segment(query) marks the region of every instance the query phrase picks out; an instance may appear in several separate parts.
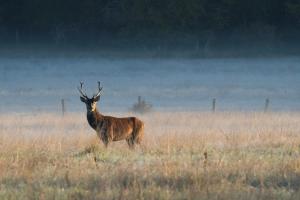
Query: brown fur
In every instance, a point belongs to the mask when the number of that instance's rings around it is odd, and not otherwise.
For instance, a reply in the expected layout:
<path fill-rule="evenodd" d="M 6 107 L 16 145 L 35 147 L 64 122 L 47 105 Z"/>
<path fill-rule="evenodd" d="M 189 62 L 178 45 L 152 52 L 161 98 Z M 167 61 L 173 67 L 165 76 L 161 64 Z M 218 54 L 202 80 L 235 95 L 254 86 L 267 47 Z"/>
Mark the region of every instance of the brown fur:
<path fill-rule="evenodd" d="M 136 117 L 118 118 L 110 116 L 105 116 L 99 113 L 97 109 L 93 111 L 87 111 L 87 119 L 91 127 L 96 131 L 98 136 L 106 146 L 111 142 L 114 141 L 126 140 L 129 146 L 130 147 L 134 147 L 135 144 L 140 144 L 143 137 L 144 123 Z"/>
<path fill-rule="evenodd" d="M 100 99 L 100 95 L 95 95 L 91 98 L 89 98 L 83 93 L 81 89 L 79 89 L 82 95 L 79 99 L 86 104 L 87 112 L 87 119 L 90 126 L 96 131 L 98 136 L 106 146 L 111 142 L 114 141 L 126 140 L 130 148 L 134 148 L 135 144 L 140 144 L 144 134 L 144 123 L 136 117 L 118 118 L 110 116 L 105 116 L 100 113 L 96 108 L 96 104 Z M 99 93 L 101 90 L 99 82 Z M 82 89 L 82 83 L 81 86 Z"/>

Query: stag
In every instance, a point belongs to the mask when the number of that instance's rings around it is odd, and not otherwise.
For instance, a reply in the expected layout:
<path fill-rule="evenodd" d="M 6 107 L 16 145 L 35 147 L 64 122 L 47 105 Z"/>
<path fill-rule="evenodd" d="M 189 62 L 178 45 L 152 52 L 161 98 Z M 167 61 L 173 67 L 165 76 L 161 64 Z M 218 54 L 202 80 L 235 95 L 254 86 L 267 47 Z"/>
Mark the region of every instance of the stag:
<path fill-rule="evenodd" d="M 100 113 L 97 108 L 97 103 L 100 99 L 102 88 L 98 80 L 98 92 L 90 98 L 83 91 L 83 82 L 80 82 L 80 89 L 78 86 L 78 89 L 81 95 L 80 98 L 81 101 L 86 104 L 87 114 L 87 119 L 90 126 L 96 131 L 97 135 L 102 141 L 106 148 L 110 142 L 115 141 L 126 140 L 130 148 L 134 148 L 135 144 L 140 144 L 144 134 L 143 130 L 144 128 L 144 123 L 136 117 L 132 117 L 120 118 L 109 116 L 105 116 Z"/>

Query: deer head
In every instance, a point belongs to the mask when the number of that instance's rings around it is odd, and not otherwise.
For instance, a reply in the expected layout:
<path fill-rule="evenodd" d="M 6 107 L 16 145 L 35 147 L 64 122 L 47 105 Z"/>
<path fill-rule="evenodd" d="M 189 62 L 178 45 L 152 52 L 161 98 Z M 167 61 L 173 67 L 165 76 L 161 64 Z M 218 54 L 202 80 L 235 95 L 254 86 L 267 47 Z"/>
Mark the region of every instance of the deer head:
<path fill-rule="evenodd" d="M 93 98 L 90 98 L 84 93 L 82 89 L 83 85 L 83 82 L 80 82 L 80 89 L 78 86 L 78 89 L 81 95 L 80 98 L 80 100 L 86 104 L 86 107 L 88 112 L 92 112 L 95 111 L 97 102 L 100 100 L 101 93 L 102 89 L 102 87 L 100 87 L 100 83 L 98 80 L 98 92 L 91 97 Z"/>

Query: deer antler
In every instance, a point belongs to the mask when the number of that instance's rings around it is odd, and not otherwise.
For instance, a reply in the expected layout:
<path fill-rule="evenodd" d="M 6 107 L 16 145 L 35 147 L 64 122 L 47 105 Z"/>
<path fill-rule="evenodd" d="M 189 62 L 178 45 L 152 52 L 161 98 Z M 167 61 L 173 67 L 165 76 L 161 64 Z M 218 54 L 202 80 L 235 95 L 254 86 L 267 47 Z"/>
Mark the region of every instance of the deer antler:
<path fill-rule="evenodd" d="M 94 98 L 98 97 L 99 96 L 100 96 L 102 89 L 102 87 L 100 87 L 100 81 L 98 81 L 98 91 L 96 95 L 94 95 Z"/>
<path fill-rule="evenodd" d="M 82 97 L 86 98 L 87 99 L 88 98 L 86 94 L 82 91 L 83 82 L 81 80 L 80 85 L 80 89 L 78 86 L 77 88 L 80 93 L 81 93 Z"/>

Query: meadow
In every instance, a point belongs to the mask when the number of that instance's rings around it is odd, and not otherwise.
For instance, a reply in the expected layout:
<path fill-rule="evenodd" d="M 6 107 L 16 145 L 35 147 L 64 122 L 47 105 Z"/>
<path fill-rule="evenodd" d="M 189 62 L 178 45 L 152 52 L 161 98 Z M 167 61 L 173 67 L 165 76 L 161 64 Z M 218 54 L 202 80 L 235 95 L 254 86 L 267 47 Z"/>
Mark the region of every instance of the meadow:
<path fill-rule="evenodd" d="M 97 137 L 95 132 L 88 126 L 84 112 L 69 113 L 64 117 L 53 113 L 31 114 L 0 114 L 0 199 L 178 199 L 300 199 L 300 113 L 278 112 L 271 113 L 249 112 L 154 112 L 139 116 L 145 123 L 145 137 L 141 146 L 131 151 L 125 141 L 111 143 L 107 149 Z M 110 113 L 116 116 L 123 116 L 132 115 L 131 113 Z"/>

